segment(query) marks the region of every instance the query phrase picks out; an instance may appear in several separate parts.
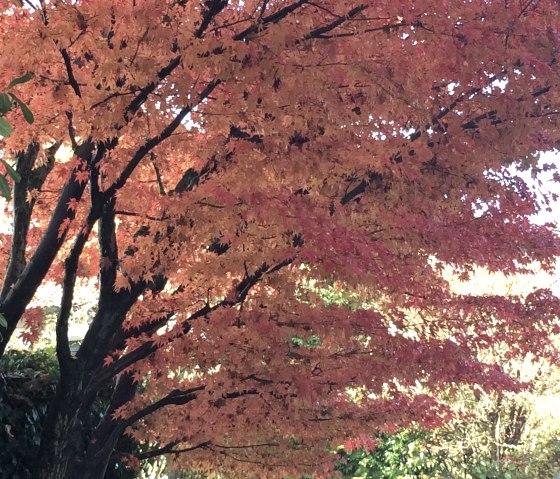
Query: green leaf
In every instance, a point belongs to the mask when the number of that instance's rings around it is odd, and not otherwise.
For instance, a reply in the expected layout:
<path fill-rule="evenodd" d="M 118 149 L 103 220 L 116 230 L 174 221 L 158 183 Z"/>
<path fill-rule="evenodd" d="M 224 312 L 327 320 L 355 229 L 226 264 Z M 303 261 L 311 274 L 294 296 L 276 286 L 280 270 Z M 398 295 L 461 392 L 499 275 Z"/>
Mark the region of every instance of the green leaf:
<path fill-rule="evenodd" d="M 29 72 L 11 81 L 6 89 L 10 89 L 16 85 L 28 82 L 33 77 L 33 73 Z"/>
<path fill-rule="evenodd" d="M 11 99 L 9 95 L 1 91 L 0 96 L 0 114 L 2 115 L 8 112 L 13 108 L 13 104 Z"/>
<path fill-rule="evenodd" d="M 305 340 L 297 336 L 293 336 L 289 339 L 291 339 L 292 346 L 296 347 L 300 347 L 305 345 Z"/>
<path fill-rule="evenodd" d="M 3 159 L 0 160 L 4 165 L 8 173 L 13 180 L 17 183 L 21 182 L 21 177 L 19 173 L 6 161 Z"/>
<path fill-rule="evenodd" d="M 0 195 L 6 198 L 7 200 L 11 200 L 11 190 L 9 185 L 6 179 L 3 175 L 0 175 Z"/>
<path fill-rule="evenodd" d="M 32 113 L 24 102 L 19 99 L 15 94 L 11 93 L 10 92 L 11 97 L 17 102 L 21 110 L 26 121 L 31 125 L 34 121 L 34 117 Z"/>
<path fill-rule="evenodd" d="M 321 341 L 319 337 L 315 334 L 314 334 L 310 336 L 310 337 L 307 341 L 307 347 L 312 347 L 319 346 L 321 345 Z"/>
<path fill-rule="evenodd" d="M 11 126 L 4 118 L 0 117 L 0 135 L 4 137 L 9 137 L 12 133 L 13 131 Z"/>
<path fill-rule="evenodd" d="M 6 319 L 0 312 L 0 326 L 4 328 L 7 328 L 8 326 L 8 324 Z"/>

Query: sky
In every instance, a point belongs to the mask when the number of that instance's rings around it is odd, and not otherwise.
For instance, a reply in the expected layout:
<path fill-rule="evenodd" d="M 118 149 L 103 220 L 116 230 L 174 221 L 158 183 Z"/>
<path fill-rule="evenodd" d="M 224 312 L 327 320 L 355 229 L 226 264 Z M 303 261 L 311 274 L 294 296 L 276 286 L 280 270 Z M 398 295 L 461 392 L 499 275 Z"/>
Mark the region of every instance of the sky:
<path fill-rule="evenodd" d="M 555 204 L 551 205 L 552 212 L 542 211 L 538 216 L 533 217 L 533 221 L 538 224 L 542 224 L 547 222 L 551 222 L 560 225 L 560 201 L 556 201 Z M 552 179 L 552 172 L 542 173 L 541 180 L 543 183 L 543 188 L 549 192 L 558 194 L 560 197 L 560 185 Z M 560 152 L 549 151 L 541 154 L 539 162 L 541 164 L 547 163 L 552 164 L 556 164 L 560 173 Z M 530 184 L 535 182 L 530 177 L 530 173 L 522 174 L 520 175 Z"/>

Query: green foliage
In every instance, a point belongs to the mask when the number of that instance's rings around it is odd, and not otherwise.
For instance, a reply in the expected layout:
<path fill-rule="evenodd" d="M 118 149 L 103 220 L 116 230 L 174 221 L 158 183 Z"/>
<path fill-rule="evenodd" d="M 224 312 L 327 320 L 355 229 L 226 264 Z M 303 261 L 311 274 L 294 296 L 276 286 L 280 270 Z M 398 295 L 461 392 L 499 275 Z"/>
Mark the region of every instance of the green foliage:
<path fill-rule="evenodd" d="M 12 101 L 8 94 L 1 92 L 0 95 L 0 114 L 4 114 L 8 112 L 12 109 Z"/>
<path fill-rule="evenodd" d="M 12 374 L 21 376 L 54 380 L 58 379 L 58 365 L 54 348 L 50 347 L 44 349 L 33 351 L 9 350 L 2 359 L 2 367 L 1 371 L 4 375 L 8 375 Z"/>
<path fill-rule="evenodd" d="M 13 130 L 10 124 L 2 117 L 0 117 L 0 136 L 7 137 L 11 136 Z"/>
<path fill-rule="evenodd" d="M 348 478 L 379 479 L 428 479 L 442 472 L 443 456 L 430 448 L 428 439 L 430 432 L 418 430 L 405 430 L 394 434 L 381 434 L 377 436 L 381 442 L 373 451 L 368 452 L 363 449 L 347 452 L 342 449 L 338 451 L 342 458 L 336 469 Z"/>
<path fill-rule="evenodd" d="M 25 120 L 30 124 L 34 123 L 34 118 L 32 113 L 25 103 L 14 93 L 10 90 L 17 85 L 28 82 L 34 76 L 28 72 L 10 82 L 5 91 L 0 91 L 0 136 L 5 137 L 9 137 L 13 133 L 13 129 L 9 122 L 3 117 L 18 106 Z M 11 199 L 11 190 L 7 181 L 7 176 L 11 177 L 16 184 L 21 180 L 20 176 L 12 166 L 2 159 L 4 166 L 8 175 L 0 174 L 0 196 L 4 197 L 9 200 Z M 4 327 L 0 322 L 0 328 Z"/>
<path fill-rule="evenodd" d="M 26 121 L 30 124 L 32 124 L 34 120 L 32 113 L 23 101 L 22 101 L 10 90 L 17 85 L 25 83 L 32 79 L 33 75 L 30 73 L 26 73 L 10 82 L 5 91 L 0 92 L 0 135 L 5 136 L 10 136 L 12 132 L 12 126 L 2 117 L 15 108 L 19 106 Z"/>
<path fill-rule="evenodd" d="M 54 348 L 47 348 L 35 351 L 8 350 L 3 357 L 0 376 L 0 479 L 31 479 L 30 468 L 39 448 L 41 433 L 49 403 L 54 399 L 59 372 L 58 364 Z M 126 468 L 117 462 L 113 462 L 105 477 L 109 479 L 135 479 L 137 475 L 136 471 Z M 126 435 L 118 446 L 119 451 L 126 454 L 137 450 L 138 445 Z M 92 416 L 101 415 L 108 403 L 110 390 L 107 389 L 92 411 Z M 91 427 L 94 423 L 94 417 L 89 417 L 84 427 Z"/>
<path fill-rule="evenodd" d="M 327 306 L 335 305 L 348 308 L 353 310 L 363 306 L 363 305 L 355 293 L 352 293 L 345 289 L 341 289 L 335 282 L 331 282 L 331 284 L 319 286 L 315 284 L 307 286 L 309 290 L 313 292 L 319 296 Z"/>
<path fill-rule="evenodd" d="M 290 339 L 292 347 L 297 348 L 303 347 L 306 348 L 311 348 L 315 347 L 320 346 L 321 342 L 319 336 L 312 334 L 307 338 L 303 338 L 299 336 L 292 336 Z"/>
<path fill-rule="evenodd" d="M 463 406 L 467 405 L 471 414 L 434 431 L 404 430 L 392 435 L 386 434 L 379 435 L 380 444 L 375 450 L 368 452 L 361 449 L 349 452 L 341 448 L 338 452 L 342 459 L 336 469 L 349 479 L 513 479 L 552 479 L 558 471 L 560 463 L 560 434 L 558 422 L 549 417 L 543 422 L 536 421 L 533 417 L 538 412 L 538 403 L 530 405 L 526 396 L 501 397 L 475 397 L 464 394 L 460 399 Z"/>
<path fill-rule="evenodd" d="M 32 72 L 27 72 L 27 73 L 11 81 L 8 86 L 7 89 L 8 90 L 19 84 L 25 83 L 31 80 L 33 76 Z"/>
<path fill-rule="evenodd" d="M 5 354 L 0 372 L 0 442 L 2 446 L 0 450 L 0 479 L 26 479 L 30 477 L 29 467 L 38 449 L 42 426 L 49 402 L 54 395 L 58 373 L 58 367 L 53 348 L 31 353 L 19 351 L 10 351 Z"/>
<path fill-rule="evenodd" d="M 0 161 L 4 166 L 5 167 L 8 174 L 15 182 L 17 182 L 21 181 L 21 177 L 19 173 L 13 168 L 13 166 L 3 159 L 0 159 Z"/>

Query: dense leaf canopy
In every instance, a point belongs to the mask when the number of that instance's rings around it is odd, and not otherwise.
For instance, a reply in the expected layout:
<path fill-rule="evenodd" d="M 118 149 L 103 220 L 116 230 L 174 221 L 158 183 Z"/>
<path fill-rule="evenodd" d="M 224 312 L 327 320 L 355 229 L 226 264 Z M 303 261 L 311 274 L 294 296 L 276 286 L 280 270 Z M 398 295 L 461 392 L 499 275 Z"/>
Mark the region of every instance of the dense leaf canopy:
<path fill-rule="evenodd" d="M 0 311 L 9 326 L 2 333 L 2 351 L 22 317 L 29 327 L 26 338 L 33 341 L 41 327 L 41 310 L 27 308 L 39 285 L 47 279 L 63 285 L 56 330 L 61 379 L 39 455 L 36 477 L 101 478 L 120 437 L 126 432 L 145 444 L 137 459 L 181 450 L 173 457 L 184 464 L 244 468 L 267 467 L 270 475 L 331 463 L 328 449 L 349 438 L 416 422 L 426 426 L 440 424 L 447 412 L 436 400 L 439 389 L 459 382 L 497 389 L 518 387 L 499 367 L 480 361 L 480 353 L 497 344 L 511 355 L 556 356 L 550 340 L 557 327 L 558 300 L 544 289 L 523 297 L 453 294 L 440 271 L 451 264 L 467 278 L 477 265 L 510 274 L 535 268 L 552 269 L 560 245 L 551 225 L 535 226 L 528 217 L 549 205 L 551 195 L 540 190 L 539 175 L 554 166 L 538 164 L 538 153 L 558 145 L 560 14 L 556 0 L 499 1 L 209 0 L 61 0 L 0 3 L 1 87 L 30 71 L 34 79 L 12 89 L 35 117 L 29 126 L 21 108 L 6 114 L 14 133 L 2 142 L 3 155 L 21 176 L 3 210 L 14 226 L 0 237 L 0 269 L 7 271 L 0 299 Z M 70 354 L 67 331 L 76 278 L 96 277 L 97 309 L 77 356 Z M 114 381 L 113 403 L 95 429 L 86 430 L 83 420 L 99 392 Z M 320 293 L 326 287 L 349 290 L 359 307 L 326 306 Z M 517 173 L 530 170 L 535 180 L 529 184 Z"/>

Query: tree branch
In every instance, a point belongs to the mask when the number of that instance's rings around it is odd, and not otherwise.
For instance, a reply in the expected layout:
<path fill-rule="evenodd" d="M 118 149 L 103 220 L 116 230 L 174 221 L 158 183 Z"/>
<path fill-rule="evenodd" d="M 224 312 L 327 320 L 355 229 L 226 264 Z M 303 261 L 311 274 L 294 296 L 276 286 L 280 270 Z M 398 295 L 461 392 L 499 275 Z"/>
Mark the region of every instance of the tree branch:
<path fill-rule="evenodd" d="M 169 405 L 183 405 L 196 399 L 196 392 L 204 390 L 207 386 L 201 385 L 185 390 L 181 390 L 177 389 L 172 391 L 161 399 L 143 408 L 124 420 L 123 423 L 124 428 L 128 427 L 147 416 L 159 410 L 160 409 Z"/>
<path fill-rule="evenodd" d="M 130 374 L 123 374 L 117 379 L 109 405 L 100 423 L 95 429 L 89 442 L 85 456 L 85 460 L 92 464 L 98 471 L 97 477 L 104 477 L 108 461 L 104 459 L 110 456 L 110 452 L 113 451 L 126 428 L 125 421 L 121 419 L 114 419 L 114 413 L 122 406 L 134 398 L 138 387 Z M 84 400 L 80 409 L 79 414 L 83 417 L 88 413 L 90 401 Z M 71 477 L 79 477 L 79 473 L 69 475 Z"/>
<path fill-rule="evenodd" d="M 198 318 L 206 316 L 219 308 L 231 307 L 244 302 L 251 288 L 255 285 L 267 274 L 271 274 L 292 263 L 295 258 L 289 258 L 271 267 L 265 264 L 258 268 L 256 272 L 251 275 L 247 275 L 236 287 L 232 298 L 227 298 L 212 306 L 206 305 L 191 315 L 183 325 L 183 334 L 187 334 L 191 327 L 190 322 Z M 146 358 L 164 346 L 160 343 L 150 339 L 135 349 L 125 354 L 108 366 L 99 368 L 92 377 L 92 382 L 88 385 L 88 389 L 95 392 L 101 385 L 135 363 Z"/>
<path fill-rule="evenodd" d="M 174 447 L 184 441 L 184 439 L 173 441 L 160 448 L 154 449 L 140 453 L 138 453 L 134 456 L 140 460 L 148 459 L 166 454 L 176 454 L 181 453 L 190 452 L 197 449 L 206 448 L 210 443 L 210 441 L 206 441 L 194 446 L 186 447 L 187 448 L 174 449 Z"/>
<path fill-rule="evenodd" d="M 304 39 L 323 38 L 327 38 L 323 35 L 333 30 L 342 24 L 366 9 L 368 5 L 362 4 L 357 6 L 352 9 L 345 15 L 322 27 L 316 29 L 305 35 Z"/>
<path fill-rule="evenodd" d="M 61 377 L 64 378 L 69 370 L 72 363 L 68 337 L 68 322 L 72 308 L 74 291 L 80 257 L 96 220 L 94 214 L 90 213 L 87 218 L 86 223 L 80 230 L 77 236 L 74 244 L 64 264 L 64 269 L 63 290 L 60 310 L 57 318 L 56 327 L 56 351 L 60 369 Z"/>
<path fill-rule="evenodd" d="M 67 73 L 68 77 L 69 83 L 77 96 L 81 98 L 81 93 L 79 85 L 75 77 L 73 72 L 71 60 L 68 51 L 64 48 L 60 48 L 60 52 L 63 58 Z"/>
<path fill-rule="evenodd" d="M 115 212 L 114 208 L 115 204 L 115 198 L 113 195 L 103 206 L 103 212 L 100 218 L 98 236 L 100 255 L 100 266 L 99 279 L 100 283 L 99 302 L 99 309 L 103 309 L 115 300 L 114 284 L 117 276 L 118 259 L 118 249 L 116 235 Z"/>
<path fill-rule="evenodd" d="M 107 297 L 99 302 L 104 306 L 99 308 L 89 328 L 76 356 L 87 363 L 87 379 L 83 381 L 86 383 L 91 378 L 99 388 L 109 379 L 109 377 L 99 378 L 93 373 L 102 366 L 103 359 L 109 354 L 113 341 L 114 336 L 121 326 L 128 312 L 140 295 L 146 291 L 152 285 L 156 287 L 153 282 L 149 282 L 141 281 L 133 285 L 130 290 L 122 290 L 111 295 L 110 302 Z M 94 394 L 98 389 L 90 391 Z M 159 283 L 160 279 L 153 279 Z"/>
<path fill-rule="evenodd" d="M 160 348 L 154 340 L 148 340 L 137 348 L 125 354 L 108 366 L 104 367 L 100 366 L 94 375 L 92 375 L 92 382 L 87 386 L 88 391 L 95 392 L 106 382 L 120 373 L 135 363 L 149 356 Z M 189 317 L 189 321 L 204 316 L 217 309 L 218 305 L 211 307 L 206 305 Z M 184 334 L 190 330 L 190 326 L 187 322 L 183 327 Z"/>
<path fill-rule="evenodd" d="M 308 0 L 299 0 L 285 7 L 272 14 L 260 19 L 257 23 L 247 28 L 234 36 L 233 39 L 238 41 L 242 40 L 246 40 L 249 35 L 265 29 L 267 25 L 277 23 L 284 18 L 302 6 L 308 3 Z"/>
<path fill-rule="evenodd" d="M 157 72 L 158 81 L 152 82 L 141 89 L 136 97 L 134 98 L 126 109 L 124 117 L 126 122 L 129 122 L 142 105 L 147 99 L 150 94 L 155 90 L 160 81 L 164 79 L 171 74 L 180 63 L 181 61 L 181 56 L 176 56 L 164 67 Z M 105 100 L 100 103 L 103 103 Z"/>
<path fill-rule="evenodd" d="M 280 444 L 276 442 L 272 442 L 270 443 L 260 443 L 241 445 L 222 445 L 214 443 L 212 443 L 213 446 L 218 448 L 225 449 L 245 449 L 261 447 L 276 447 L 280 445 Z"/>
<path fill-rule="evenodd" d="M 47 155 L 48 163 L 34 172 L 32 171 L 40 146 L 36 143 L 31 143 L 25 152 L 21 152 L 16 155 L 17 163 L 16 170 L 22 178 L 18 183 L 14 183 L 13 204 L 14 218 L 9 260 L 0 294 L 0 301 L 4 299 L 21 274 L 26 265 L 26 258 L 27 236 L 30 224 L 32 211 L 36 200 L 32 198 L 28 201 L 28 193 L 31 189 L 40 188 L 54 165 L 54 154 L 58 148 L 59 144 L 55 144 L 56 148 L 51 147 Z"/>
<path fill-rule="evenodd" d="M 363 29 L 355 32 L 345 32 L 328 35 L 323 34 L 313 37 L 314 38 L 327 39 L 347 37 L 354 36 L 365 33 L 378 32 L 380 31 L 387 32 L 398 29 L 398 28 L 410 25 L 409 23 L 405 22 L 398 22 L 400 23 L 391 24 Z"/>
<path fill-rule="evenodd" d="M 198 38 L 201 38 L 211 22 L 223 9 L 227 6 L 228 0 L 207 0 L 204 2 L 206 7 L 203 16 L 202 21 L 199 27 L 195 32 L 195 36 Z"/>
<path fill-rule="evenodd" d="M 261 21 L 263 17 L 267 7 L 268 3 L 269 0 L 263 0 L 260 10 L 259 15 L 259 21 Z"/>
<path fill-rule="evenodd" d="M 27 305 L 50 268 L 52 263 L 66 236 L 66 226 L 75 218 L 75 211 L 67 208 L 71 201 L 80 201 L 87 182 L 79 181 L 77 174 L 81 173 L 80 165 L 72 170 L 70 177 L 62 191 L 47 228 L 37 248 L 15 284 L 6 297 L 0 304 L 0 311 L 4 316 L 8 323 L 7 331 L 0 340 L 0 356 L 2 355 L 13 332 Z M 85 141 L 76 153 L 81 160 L 91 168 L 92 164 L 93 144 L 89 141 Z M 97 154 L 96 162 L 100 160 L 102 155 Z"/>
<path fill-rule="evenodd" d="M 216 453 L 216 454 L 220 454 L 230 458 L 238 462 L 260 465 L 265 465 L 268 467 L 284 467 L 290 465 L 290 466 L 294 465 L 282 462 L 271 462 L 269 458 L 265 459 L 261 461 L 244 458 L 231 454 L 227 449 L 222 447 L 221 450 L 214 449 L 214 447 L 220 448 L 220 446 L 209 444 L 206 448 Z M 322 463 L 308 463 L 302 462 L 299 464 L 309 467 L 317 468 L 319 464 L 328 463 L 332 464 L 331 459 L 327 459 Z M 274 443 L 271 443 L 270 446 L 274 447 L 278 444 Z M 262 445 L 267 446 L 267 443 Z"/>
<path fill-rule="evenodd" d="M 130 426 L 149 415 L 169 405 L 184 405 L 196 399 L 196 393 L 206 389 L 206 385 L 200 385 L 184 390 L 176 389 L 157 401 L 143 408 L 122 421 L 122 425 L 125 428 Z M 220 398 L 217 399 L 212 403 L 219 408 L 225 400 L 238 398 L 249 395 L 257 395 L 260 393 L 255 389 L 249 390 L 235 391 L 222 394 Z"/>
<path fill-rule="evenodd" d="M 153 168 L 156 175 L 156 179 L 158 186 L 160 195 L 166 195 L 165 186 L 164 186 L 162 177 L 158 166 L 156 162 L 156 155 L 152 152 L 150 152 L 150 160 Z"/>
<path fill-rule="evenodd" d="M 189 113 L 198 105 L 207 98 L 220 83 L 220 79 L 216 79 L 207 84 L 203 91 L 198 95 L 198 99 L 195 103 L 188 105 L 182 109 L 175 117 L 158 135 L 147 140 L 145 144 L 140 147 L 126 166 L 117 180 L 106 190 L 104 194 L 106 198 L 112 197 L 118 189 L 122 187 L 140 162 L 152 149 L 171 136 L 171 135 L 178 127 Z"/>

